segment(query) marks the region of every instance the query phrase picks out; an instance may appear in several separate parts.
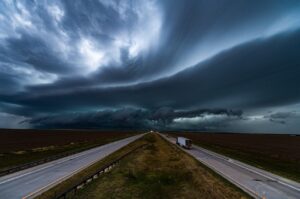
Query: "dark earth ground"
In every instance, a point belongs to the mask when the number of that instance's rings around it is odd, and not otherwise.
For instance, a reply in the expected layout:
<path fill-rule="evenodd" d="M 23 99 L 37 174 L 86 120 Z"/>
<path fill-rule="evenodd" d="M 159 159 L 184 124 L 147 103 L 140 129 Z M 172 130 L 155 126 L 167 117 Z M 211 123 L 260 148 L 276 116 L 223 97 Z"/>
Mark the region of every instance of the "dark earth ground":
<path fill-rule="evenodd" d="M 291 179 L 300 182 L 300 136 L 293 135 L 259 134 L 245 134 L 223 133 L 181 133 L 173 132 L 167 134 L 174 136 L 183 136 L 192 139 L 193 143 L 205 148 L 241 161 L 257 167 Z"/>
<path fill-rule="evenodd" d="M 151 133 L 146 135 L 142 138 L 126 146 L 87 169 L 79 173 L 48 191 L 38 198 L 43 199 L 52 198 L 54 194 L 62 191 L 82 180 L 83 176 L 88 175 L 101 166 L 119 156 L 123 153 L 136 146 L 147 143 L 147 147 L 136 151 L 127 156 L 115 167 L 109 172 L 101 175 L 100 177 L 86 185 L 75 193 L 71 192 L 66 198 L 79 199 L 87 198 L 92 199 L 111 198 L 126 198 L 130 199 L 134 198 L 157 199 L 161 198 L 165 199 L 172 198 L 204 198 L 215 199 L 250 198 L 248 195 L 203 165 L 193 158 L 165 140 L 156 133 Z"/>
<path fill-rule="evenodd" d="M 136 134 L 138 132 L 121 132 L 109 131 L 105 132 L 93 130 L 16 130 L 0 129 L 0 171 L 15 166 L 26 163 L 43 159 L 48 157 L 52 157 L 58 155 L 67 155 L 89 149 L 90 148 L 105 144 L 110 142 Z"/>

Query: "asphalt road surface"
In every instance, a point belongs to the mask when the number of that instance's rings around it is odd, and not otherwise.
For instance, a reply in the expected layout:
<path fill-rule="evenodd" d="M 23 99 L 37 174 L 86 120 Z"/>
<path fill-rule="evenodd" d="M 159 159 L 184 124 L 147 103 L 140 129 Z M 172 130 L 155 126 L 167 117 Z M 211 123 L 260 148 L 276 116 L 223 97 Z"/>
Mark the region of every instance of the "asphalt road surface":
<path fill-rule="evenodd" d="M 124 146 L 128 144 L 141 137 L 143 135 L 137 135 L 114 142 L 95 148 L 60 159 L 37 166 L 5 176 L 0 178 L 0 199 L 12 199 L 31 198 L 39 194 L 60 182 L 66 179 L 81 170 L 87 167 L 97 161 L 114 152 Z"/>
<path fill-rule="evenodd" d="M 182 149 L 193 156 L 198 160 L 243 190 L 248 193 L 255 198 L 278 199 L 300 199 L 300 184 L 295 182 L 270 173 L 266 171 L 257 168 L 240 162 L 207 150 L 197 146 L 193 145 L 190 150 Z M 165 138 L 175 144 L 176 140 L 175 138 L 163 135 Z"/>

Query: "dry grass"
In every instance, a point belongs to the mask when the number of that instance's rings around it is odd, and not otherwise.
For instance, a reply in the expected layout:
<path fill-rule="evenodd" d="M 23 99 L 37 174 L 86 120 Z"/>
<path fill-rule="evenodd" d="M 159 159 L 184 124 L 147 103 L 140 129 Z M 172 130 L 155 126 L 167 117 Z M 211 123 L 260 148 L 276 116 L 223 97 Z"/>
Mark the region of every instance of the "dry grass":
<path fill-rule="evenodd" d="M 202 133 L 171 133 L 168 135 L 177 136 L 183 136 L 192 139 L 193 143 L 216 152 L 252 165 L 254 166 L 274 173 L 294 180 L 300 182 L 300 136 L 260 134 L 240 134 L 218 133 Z"/>
<path fill-rule="evenodd" d="M 137 147 L 142 145 L 146 143 L 144 139 L 138 139 L 138 140 L 123 147 L 112 154 L 99 161 L 85 169 L 75 175 L 74 175 L 66 180 L 40 195 L 40 196 L 36 197 L 36 199 L 50 199 L 55 198 L 67 190 L 71 188 L 82 181 L 82 179 L 95 173 L 102 167 L 107 164 L 118 158 Z M 73 198 L 72 192 L 68 197 L 69 198 Z"/>
<path fill-rule="evenodd" d="M 138 133 L 124 132 L 104 132 L 93 130 L 6 130 L 0 129 L 0 171 L 19 165 L 58 155 L 68 155 L 92 148 L 98 146 L 120 139 L 131 136 Z"/>
<path fill-rule="evenodd" d="M 156 134 L 147 134 L 143 139 L 148 143 L 152 143 L 146 149 L 137 151 L 124 159 L 120 164 L 109 173 L 105 174 L 100 178 L 95 181 L 90 183 L 87 187 L 79 191 L 77 195 L 71 197 L 76 199 L 111 198 L 187 198 L 208 198 L 212 199 L 237 198 L 250 198 L 249 196 L 201 164 L 196 160 L 173 145 L 169 143 Z"/>

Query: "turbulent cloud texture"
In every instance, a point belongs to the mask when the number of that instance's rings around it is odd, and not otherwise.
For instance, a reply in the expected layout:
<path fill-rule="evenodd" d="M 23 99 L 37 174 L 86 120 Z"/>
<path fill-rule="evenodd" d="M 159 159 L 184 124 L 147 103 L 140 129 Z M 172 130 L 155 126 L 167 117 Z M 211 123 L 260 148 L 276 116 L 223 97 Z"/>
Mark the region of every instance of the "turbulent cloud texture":
<path fill-rule="evenodd" d="M 98 128 L 163 129 L 237 131 L 299 133 L 300 126 L 295 124 L 299 109 L 300 95 L 300 55 L 300 2 L 296 0 L 286 2 L 273 0 L 259 1 L 207 1 L 197 0 L 185 1 L 163 0 L 131 0 L 43 1 L 15 1 L 5 0 L 0 2 L 0 118 L 13 120 L 12 124 L 0 123 L 1 127 L 18 128 Z"/>

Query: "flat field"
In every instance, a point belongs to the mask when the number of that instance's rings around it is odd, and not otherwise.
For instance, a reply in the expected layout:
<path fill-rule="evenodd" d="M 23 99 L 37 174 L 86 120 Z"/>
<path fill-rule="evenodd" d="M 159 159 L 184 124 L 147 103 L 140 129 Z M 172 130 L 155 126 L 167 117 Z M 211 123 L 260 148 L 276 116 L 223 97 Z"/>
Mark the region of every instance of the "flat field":
<path fill-rule="evenodd" d="M 147 143 L 148 145 L 145 149 L 139 150 L 131 154 L 121 161 L 117 167 L 113 168 L 111 172 L 104 174 L 96 180 L 93 181 L 81 190 L 77 191 L 76 195 L 72 195 L 66 198 L 73 198 L 78 199 L 85 198 L 96 199 L 107 198 L 143 198 L 147 199 L 158 198 L 211 198 L 211 199 L 251 198 L 239 189 L 222 178 L 190 156 L 179 149 L 162 138 L 157 134 L 148 134 L 138 142 Z"/>
<path fill-rule="evenodd" d="M 38 160 L 56 155 L 70 154 L 74 153 L 114 141 L 123 138 L 136 134 L 131 132 L 104 132 L 92 130 L 14 130 L 0 129 L 0 171 L 18 165 Z"/>
<path fill-rule="evenodd" d="M 277 174 L 294 180 L 300 182 L 300 136 L 291 135 L 259 134 L 244 134 L 222 133 L 167 133 L 170 135 L 175 136 L 183 136 L 192 139 L 193 143 L 221 154 L 234 158 L 252 165 L 272 172 Z"/>

